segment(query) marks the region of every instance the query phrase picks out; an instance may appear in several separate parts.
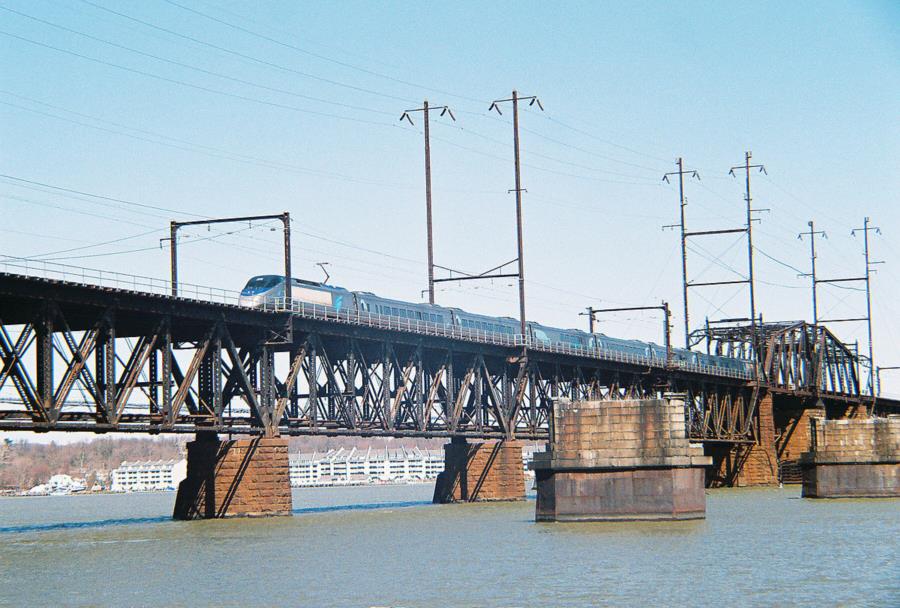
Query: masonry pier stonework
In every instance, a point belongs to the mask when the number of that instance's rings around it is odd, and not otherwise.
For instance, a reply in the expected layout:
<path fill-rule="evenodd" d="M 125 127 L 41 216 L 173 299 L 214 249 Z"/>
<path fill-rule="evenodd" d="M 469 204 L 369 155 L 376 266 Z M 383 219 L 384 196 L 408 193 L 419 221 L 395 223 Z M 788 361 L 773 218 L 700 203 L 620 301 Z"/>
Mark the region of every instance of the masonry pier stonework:
<path fill-rule="evenodd" d="M 454 437 L 450 443 L 444 445 L 445 465 L 444 471 L 440 473 L 436 481 L 433 502 L 440 503 L 490 501 L 517 501 L 525 499 L 525 485 L 521 442 L 509 440 L 469 443 L 463 437 Z"/>
<path fill-rule="evenodd" d="M 704 455 L 702 446 L 690 443 L 686 433 L 685 410 L 682 397 L 671 397 L 664 399 L 558 402 L 553 413 L 552 440 L 548 451 L 535 453 L 532 467 L 535 471 L 537 488 L 536 521 L 681 520 L 705 518 L 705 469 L 713 459 Z"/>
<path fill-rule="evenodd" d="M 196 440 L 187 444 L 187 476 L 179 485 L 174 512 L 174 519 L 203 519 L 237 517 L 257 517 L 291 515 L 292 508 L 287 439 L 256 437 L 258 438 L 220 441 L 215 433 L 198 433 Z"/>
<path fill-rule="evenodd" d="M 886 418 L 852 419 L 836 420 L 810 419 L 811 450 L 803 454 L 800 460 L 803 478 L 802 497 L 816 498 L 900 497 L 900 417 L 893 416 Z"/>

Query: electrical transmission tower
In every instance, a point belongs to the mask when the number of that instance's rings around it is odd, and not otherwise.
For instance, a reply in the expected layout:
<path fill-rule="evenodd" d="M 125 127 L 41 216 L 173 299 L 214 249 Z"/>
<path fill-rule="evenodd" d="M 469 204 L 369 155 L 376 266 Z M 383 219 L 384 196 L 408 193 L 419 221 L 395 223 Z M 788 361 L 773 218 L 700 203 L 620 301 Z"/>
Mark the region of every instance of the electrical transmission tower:
<path fill-rule="evenodd" d="M 807 276 L 811 278 L 813 324 L 818 325 L 817 285 L 816 262 L 817 258 L 815 244 L 815 236 L 820 235 L 824 238 L 827 238 L 827 234 L 823 231 L 816 231 L 814 227 L 814 221 L 808 221 L 809 231 L 798 234 L 798 239 L 802 240 L 804 236 L 808 236 L 810 241 L 810 251 L 811 273 L 799 275 L 802 276 Z"/>
<path fill-rule="evenodd" d="M 511 102 L 513 107 L 513 125 L 515 176 L 515 188 L 508 192 L 516 192 L 517 250 L 517 258 L 502 264 L 478 274 L 465 273 L 443 266 L 435 266 L 448 271 L 451 275 L 449 278 L 434 279 L 433 283 L 444 282 L 451 282 L 467 280 L 479 280 L 512 277 L 518 277 L 520 320 L 520 329 L 524 349 L 527 332 L 527 324 L 525 304 L 523 237 L 522 202 L 522 194 L 525 190 L 521 186 L 520 140 L 519 133 L 519 101 L 529 101 L 529 105 L 537 105 L 543 112 L 543 107 L 537 96 L 530 96 L 522 97 L 514 90 L 511 98 L 496 100 L 491 103 L 489 110 L 495 110 L 502 115 L 499 104 Z M 516 261 L 518 265 L 517 273 L 503 273 L 502 268 Z M 455 272 L 463 276 L 455 277 L 451 276 Z"/>
<path fill-rule="evenodd" d="M 865 286 L 866 302 L 866 315 L 863 317 L 824 319 L 820 323 L 832 323 L 865 321 L 867 325 L 868 355 L 870 370 L 868 388 L 871 396 L 875 399 L 876 369 L 874 362 L 874 355 L 871 306 L 872 297 L 871 288 L 871 276 L 875 271 L 872 266 L 885 263 L 881 261 L 872 261 L 870 255 L 869 233 L 873 231 L 877 234 L 881 234 L 880 228 L 870 225 L 870 218 L 865 216 L 863 227 L 851 229 L 851 235 L 855 237 L 858 232 L 862 232 L 864 241 L 865 274 L 860 276 L 830 279 L 815 279 L 815 284 L 826 283 L 864 282 Z"/>
<path fill-rule="evenodd" d="M 428 291 L 430 304 L 435 304 L 434 279 L 433 232 L 432 215 L 431 159 L 430 146 L 430 133 L 429 102 L 425 99 L 422 107 L 404 111 L 400 118 L 401 122 L 406 119 L 410 125 L 414 125 L 410 114 L 416 112 L 423 112 L 424 132 L 425 178 L 426 202 L 427 252 L 428 276 Z M 445 105 L 433 109 L 440 109 L 440 116 L 449 115 L 454 122 L 455 118 L 449 107 Z"/>
<path fill-rule="evenodd" d="M 745 151 L 745 165 L 731 167 L 729 174 L 736 177 L 735 169 L 745 169 L 745 194 L 747 222 L 746 227 L 748 250 L 748 279 L 750 302 L 750 318 L 753 350 L 758 358 L 759 351 L 756 324 L 757 320 L 756 315 L 754 269 L 754 253 L 752 239 L 752 224 L 754 220 L 753 215 L 754 211 L 767 211 L 763 209 L 757 210 L 752 209 L 751 186 L 751 169 L 757 168 L 761 172 L 768 174 L 763 164 L 751 165 L 752 151 Z"/>
<path fill-rule="evenodd" d="M 676 162 L 679 171 L 666 173 L 662 179 L 669 183 L 669 176 L 678 174 L 679 186 L 680 214 L 680 231 L 682 260 L 683 308 L 685 349 L 690 349 L 690 342 L 687 270 L 686 253 L 685 210 L 687 202 L 684 192 L 684 177 L 687 173 L 700 181 L 699 173 L 695 170 L 685 171 L 683 165 L 683 160 L 680 156 Z M 676 225 L 670 225 L 663 228 L 674 228 Z"/>
<path fill-rule="evenodd" d="M 517 229 L 517 245 L 518 279 L 520 307 L 520 327 L 523 338 L 526 334 L 525 289 L 523 229 L 522 212 L 522 196 L 523 190 L 521 186 L 520 149 L 519 124 L 519 114 L 518 107 L 520 101 L 529 101 L 530 106 L 536 104 L 543 112 L 543 106 L 536 96 L 520 97 L 514 89 L 511 98 L 492 101 L 489 110 L 495 110 L 502 115 L 500 108 L 501 103 L 511 102 L 513 109 L 513 125 L 514 147 L 516 209 Z"/>

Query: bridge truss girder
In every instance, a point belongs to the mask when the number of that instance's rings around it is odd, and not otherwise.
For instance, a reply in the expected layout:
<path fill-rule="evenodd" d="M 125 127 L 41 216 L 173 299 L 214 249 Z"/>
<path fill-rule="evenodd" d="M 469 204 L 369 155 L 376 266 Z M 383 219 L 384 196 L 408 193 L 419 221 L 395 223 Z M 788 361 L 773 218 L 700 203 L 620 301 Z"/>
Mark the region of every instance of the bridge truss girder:
<path fill-rule="evenodd" d="M 553 403 L 559 399 L 611 399 L 658 397 L 670 391 L 687 395 L 686 422 L 695 440 L 751 441 L 757 393 L 746 382 L 702 376 L 673 369 L 659 369 L 530 351 L 525 359 L 519 349 L 431 338 L 391 331 L 363 332 L 354 327 L 296 322 L 291 329 L 248 326 L 221 318 L 202 321 L 158 313 L 126 317 L 114 306 L 66 311 L 52 300 L 44 300 L 29 319 L 7 324 L 0 318 L 0 398 L 0 430 L 123 432 L 185 432 L 210 431 L 272 435 L 447 436 L 547 439 Z"/>

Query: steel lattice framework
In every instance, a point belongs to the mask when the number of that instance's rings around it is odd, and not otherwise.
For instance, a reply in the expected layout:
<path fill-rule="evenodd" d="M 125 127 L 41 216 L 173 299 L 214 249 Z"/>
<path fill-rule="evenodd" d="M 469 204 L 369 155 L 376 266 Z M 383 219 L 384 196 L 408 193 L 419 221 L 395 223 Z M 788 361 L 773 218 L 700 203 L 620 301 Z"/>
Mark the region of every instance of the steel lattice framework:
<path fill-rule="evenodd" d="M 754 441 L 756 405 L 767 384 L 723 370 L 556 348 L 533 348 L 484 336 L 441 335 L 387 320 L 287 311 L 255 311 L 231 305 L 17 275 L 0 273 L 0 430 L 123 432 L 217 432 L 273 435 L 452 436 L 546 439 L 555 399 L 656 397 L 670 391 L 687 394 L 686 418 L 693 438 L 706 441 Z M 815 385 L 836 398 L 858 399 L 858 384 L 831 380 L 833 363 L 847 373 L 846 349 L 840 356 L 821 352 L 822 334 L 803 326 L 781 336 L 766 358 L 766 377 L 779 379 L 771 388 L 808 391 Z M 819 379 L 799 386 L 795 381 L 800 376 Z"/>

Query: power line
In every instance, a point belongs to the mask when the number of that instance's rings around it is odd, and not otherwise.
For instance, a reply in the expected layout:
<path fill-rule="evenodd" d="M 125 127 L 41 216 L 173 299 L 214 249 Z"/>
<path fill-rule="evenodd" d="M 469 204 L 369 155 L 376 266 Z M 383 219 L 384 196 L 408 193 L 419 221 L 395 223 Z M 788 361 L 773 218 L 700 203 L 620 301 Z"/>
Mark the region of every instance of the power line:
<path fill-rule="evenodd" d="M 145 26 L 194 43 L 256 63 L 336 86 L 381 97 L 398 101 L 409 101 L 409 99 L 319 76 L 305 72 L 280 64 L 249 55 L 196 38 L 137 18 L 85 0 L 80 1 L 93 7 Z"/>
<path fill-rule="evenodd" d="M 25 259 L 35 260 L 49 256 L 83 250 L 121 242 L 146 236 L 150 234 L 161 232 L 163 229 L 156 229 L 137 234 L 92 244 L 44 253 L 30 255 Z M 3 258 L 14 258 L 23 259 L 18 256 L 11 256 L 7 255 Z"/>
<path fill-rule="evenodd" d="M 6 174 L 0 173 L 1 178 L 31 185 L 69 193 L 118 203 L 141 208 L 150 209 L 172 213 L 178 213 L 199 218 L 205 218 L 205 216 L 152 204 L 140 203 L 124 199 L 91 193 L 79 190 L 59 186 Z"/>
<path fill-rule="evenodd" d="M 35 109 L 22 106 L 8 102 L 0 101 L 4 105 L 88 128 L 154 144 L 222 159 L 271 169 L 321 177 L 342 181 L 390 188 L 409 189 L 414 186 L 393 182 L 386 182 L 300 166 L 234 152 L 125 125 L 39 101 L 7 91 L 0 92 L 55 109 L 100 122 L 146 134 L 175 143 L 154 140 L 118 130 L 91 124 Z"/>
<path fill-rule="evenodd" d="M 49 26 L 64 31 L 119 49 L 127 51 L 148 58 L 241 84 L 255 87 L 265 90 L 317 102 L 355 110 L 369 112 L 384 115 L 390 115 L 390 112 L 335 101 L 312 96 L 255 82 L 216 72 L 197 66 L 179 61 L 170 59 L 120 44 L 71 28 L 54 23 L 7 7 L 0 6 L 0 10 L 4 10 Z"/>
<path fill-rule="evenodd" d="M 482 104 L 483 100 L 463 96 L 447 91 L 414 83 L 339 60 L 287 43 L 247 28 L 216 17 L 190 7 L 185 6 L 171 0 L 163 0 L 169 4 L 212 21 L 275 44 L 316 58 L 325 61 L 400 84 L 430 91 Z"/>
<path fill-rule="evenodd" d="M 164 76 L 157 74 L 107 61 L 37 41 L 1 30 L 0 34 L 37 46 L 106 66 L 165 82 L 213 94 L 292 111 L 313 115 L 364 124 L 368 124 L 383 127 L 394 127 L 394 124 L 355 118 L 337 114 L 308 109 L 233 93 Z"/>

